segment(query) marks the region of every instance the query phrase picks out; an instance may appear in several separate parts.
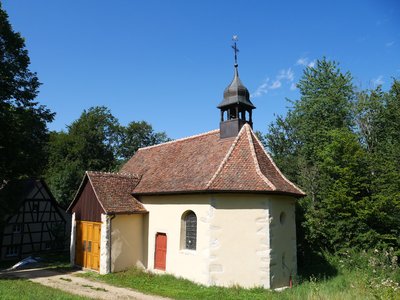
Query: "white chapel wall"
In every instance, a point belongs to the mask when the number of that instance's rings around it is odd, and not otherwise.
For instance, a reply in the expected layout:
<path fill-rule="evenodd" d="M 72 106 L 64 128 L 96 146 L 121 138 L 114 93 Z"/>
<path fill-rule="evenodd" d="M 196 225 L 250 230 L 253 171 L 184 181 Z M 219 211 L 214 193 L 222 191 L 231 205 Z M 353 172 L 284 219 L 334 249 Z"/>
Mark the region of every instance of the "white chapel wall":
<path fill-rule="evenodd" d="M 290 276 L 291 274 L 293 279 L 297 273 L 297 262 L 296 239 L 295 210 L 295 197 L 275 196 L 270 202 L 270 222 L 271 266 L 271 288 L 278 288 L 288 286 Z"/>
<path fill-rule="evenodd" d="M 154 270 L 155 237 L 157 233 L 165 233 L 167 237 L 166 272 L 189 279 L 196 282 L 204 284 L 208 284 L 209 278 L 209 272 L 208 268 L 209 262 L 209 255 L 210 239 L 209 235 L 210 221 L 210 214 L 209 195 L 167 195 L 163 196 L 144 196 L 140 198 L 149 213 L 146 223 L 148 223 L 148 230 L 147 234 L 148 238 L 147 253 L 147 269 Z M 181 217 L 187 210 L 191 210 L 197 215 L 197 245 L 196 250 L 181 249 Z"/>
<path fill-rule="evenodd" d="M 249 288 L 262 286 L 269 289 L 269 256 L 269 221 L 268 206 L 269 202 L 268 197 L 264 195 L 228 194 L 216 194 L 212 199 L 211 203 L 214 208 L 211 226 L 210 255 L 210 280 L 209 284 L 223 286 L 238 285 Z"/>

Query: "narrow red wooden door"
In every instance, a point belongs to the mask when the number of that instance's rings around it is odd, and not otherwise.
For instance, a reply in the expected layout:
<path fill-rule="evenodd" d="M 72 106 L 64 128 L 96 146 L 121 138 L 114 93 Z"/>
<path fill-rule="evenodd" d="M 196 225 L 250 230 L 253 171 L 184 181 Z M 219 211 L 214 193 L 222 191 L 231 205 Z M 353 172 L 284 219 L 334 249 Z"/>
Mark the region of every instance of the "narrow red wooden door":
<path fill-rule="evenodd" d="M 167 242 L 167 237 L 165 233 L 157 233 L 156 235 L 155 248 L 155 261 L 154 265 L 155 269 L 164 270 L 166 269 L 166 262 Z"/>

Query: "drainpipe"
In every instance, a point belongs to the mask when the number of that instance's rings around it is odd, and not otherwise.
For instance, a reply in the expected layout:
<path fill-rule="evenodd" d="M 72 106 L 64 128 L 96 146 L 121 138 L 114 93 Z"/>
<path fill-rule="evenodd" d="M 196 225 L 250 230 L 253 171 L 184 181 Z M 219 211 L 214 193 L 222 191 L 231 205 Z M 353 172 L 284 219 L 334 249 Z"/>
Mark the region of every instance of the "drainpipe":
<path fill-rule="evenodd" d="M 112 221 L 116 216 L 117 215 L 113 214 L 109 216 L 110 225 L 109 232 L 109 244 L 110 242 L 109 251 L 109 255 L 110 259 L 109 264 L 109 273 L 111 273 L 112 269 L 112 255 L 111 257 L 112 251 Z"/>

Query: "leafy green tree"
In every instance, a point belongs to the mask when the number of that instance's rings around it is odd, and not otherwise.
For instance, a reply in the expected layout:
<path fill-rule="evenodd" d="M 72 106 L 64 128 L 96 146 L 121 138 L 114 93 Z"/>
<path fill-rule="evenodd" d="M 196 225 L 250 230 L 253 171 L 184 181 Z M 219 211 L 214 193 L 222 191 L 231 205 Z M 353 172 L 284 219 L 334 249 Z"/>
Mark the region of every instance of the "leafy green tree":
<path fill-rule="evenodd" d="M 24 40 L 19 33 L 13 31 L 12 27 L 8 20 L 8 15 L 2 8 L 0 2 L 0 184 L 4 181 L 25 176 L 37 176 L 41 174 L 42 169 L 46 162 L 46 154 L 44 150 L 48 137 L 48 132 L 46 123 L 53 121 L 54 115 L 44 106 L 40 105 L 34 100 L 38 94 L 38 90 L 40 85 L 37 75 L 29 70 L 30 60 L 25 45 Z"/>
<path fill-rule="evenodd" d="M 371 230 L 369 234 L 366 238 L 373 241 L 387 244 L 400 248 L 400 141 L 400 82 L 395 79 L 389 92 L 383 92 L 379 86 L 374 90 L 360 92 L 358 96 L 358 102 L 356 107 L 358 128 L 360 139 L 366 151 L 368 162 L 368 168 L 370 183 L 368 187 L 369 193 L 365 200 L 363 215 L 366 223 Z"/>
<path fill-rule="evenodd" d="M 170 140 L 167 136 L 165 132 L 155 132 L 152 127 L 152 125 L 144 121 L 140 121 L 138 122 L 134 121 L 129 123 L 126 127 L 122 128 L 121 143 L 118 149 L 119 157 L 124 161 L 132 157 L 139 148 L 145 147 L 169 141 Z"/>
<path fill-rule="evenodd" d="M 102 106 L 100 107 L 93 107 L 83 111 L 80 118 L 67 127 L 67 132 L 52 132 L 50 136 L 50 140 L 48 144 L 49 162 L 46 171 L 46 180 L 57 200 L 65 207 L 71 202 L 79 186 L 85 171 L 89 170 L 94 171 L 115 171 L 123 161 L 131 157 L 138 148 L 152 145 L 169 140 L 164 132 L 159 133 L 154 131 L 151 125 L 144 121 L 138 122 L 132 122 L 126 127 L 120 125 L 118 119 L 114 117 L 108 108 Z"/>
<path fill-rule="evenodd" d="M 68 132 L 52 132 L 48 146 L 49 160 L 46 172 L 46 180 L 55 197 L 63 206 L 67 206 L 73 198 L 86 170 L 103 171 L 111 171 L 116 167 L 115 146 L 118 143 L 120 131 L 120 126 L 118 121 L 106 107 L 93 107 L 86 110 L 84 110 L 79 119 L 73 122 L 68 128 Z"/>
<path fill-rule="evenodd" d="M 300 257 L 312 249 L 317 250 L 322 248 L 334 251 L 357 247 L 365 249 L 377 245 L 390 245 L 400 249 L 400 83 L 395 79 L 389 92 L 383 92 L 380 86 L 373 90 L 356 92 L 353 86 L 351 74 L 341 72 L 337 63 L 328 61 L 324 58 L 317 61 L 315 67 L 307 67 L 298 85 L 301 95 L 299 100 L 291 101 L 292 107 L 285 116 L 278 116 L 277 121 L 270 125 L 269 132 L 265 137 L 266 144 L 278 165 L 287 176 L 300 185 L 308 196 L 299 201 L 297 220 L 298 237 Z"/>
<path fill-rule="evenodd" d="M 298 84 L 301 95 L 300 99 L 296 101 L 291 101 L 292 107 L 285 117 L 279 116 L 274 124 L 270 125 L 269 132 L 266 136 L 267 145 L 279 166 L 288 177 L 300 185 L 307 192 L 307 197 L 301 199 L 298 220 L 299 240 L 303 247 L 324 248 L 334 250 L 349 246 L 357 236 L 361 229 L 357 227 L 359 220 L 357 213 L 357 202 L 361 199 L 364 192 L 364 181 L 366 176 L 362 170 L 365 163 L 363 159 L 363 150 L 358 141 L 357 135 L 352 131 L 355 126 L 354 119 L 354 104 L 356 99 L 351 74 L 340 70 L 337 63 L 329 61 L 324 58 L 317 61 L 315 67 L 306 68 L 303 75 Z"/>

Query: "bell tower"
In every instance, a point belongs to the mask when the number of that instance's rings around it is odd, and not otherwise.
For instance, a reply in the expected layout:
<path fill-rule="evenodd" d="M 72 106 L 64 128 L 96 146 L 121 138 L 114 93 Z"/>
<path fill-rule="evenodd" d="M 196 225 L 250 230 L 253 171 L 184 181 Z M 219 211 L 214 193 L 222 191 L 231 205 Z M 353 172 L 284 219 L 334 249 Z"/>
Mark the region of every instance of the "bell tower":
<path fill-rule="evenodd" d="M 234 57 L 235 61 L 234 68 L 234 77 L 231 83 L 224 91 L 222 102 L 217 107 L 221 110 L 220 131 L 220 138 L 225 138 L 235 136 L 238 134 L 243 125 L 247 123 L 252 127 L 252 110 L 256 108 L 250 100 L 250 95 L 248 89 L 244 86 L 239 77 L 238 71 L 237 54 L 239 51 L 237 47 L 238 38 L 235 34 L 232 39 L 234 43 L 232 47 L 234 51 Z"/>

